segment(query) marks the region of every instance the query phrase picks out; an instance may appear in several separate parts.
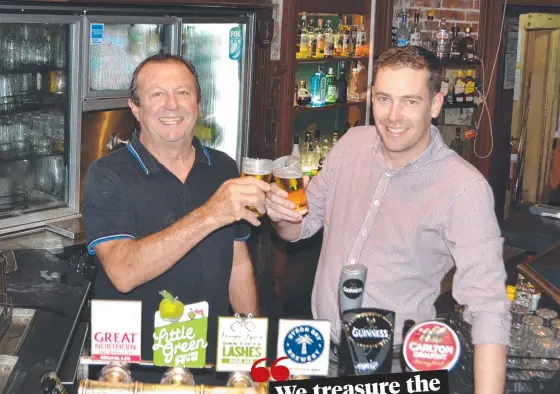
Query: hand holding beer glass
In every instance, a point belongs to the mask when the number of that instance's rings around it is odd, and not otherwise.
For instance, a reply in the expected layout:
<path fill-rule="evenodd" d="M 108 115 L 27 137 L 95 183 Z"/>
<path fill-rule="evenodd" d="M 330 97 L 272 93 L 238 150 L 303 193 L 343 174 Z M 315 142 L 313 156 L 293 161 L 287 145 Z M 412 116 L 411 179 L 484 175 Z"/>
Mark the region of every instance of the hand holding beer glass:
<path fill-rule="evenodd" d="M 273 165 L 273 161 L 268 159 L 261 159 L 244 157 L 242 161 L 242 165 L 241 176 L 250 176 L 263 181 L 267 183 L 270 183 L 272 176 Z M 249 205 L 248 209 L 255 214 L 256 217 L 261 217 L 262 215 L 253 207 Z"/>
<path fill-rule="evenodd" d="M 274 161 L 273 175 L 276 183 L 271 186 L 271 191 L 267 197 L 267 212 L 272 221 L 289 220 L 293 221 L 299 219 L 308 212 L 308 205 L 304 187 L 303 174 L 300 159 L 296 156 L 284 156 Z"/>

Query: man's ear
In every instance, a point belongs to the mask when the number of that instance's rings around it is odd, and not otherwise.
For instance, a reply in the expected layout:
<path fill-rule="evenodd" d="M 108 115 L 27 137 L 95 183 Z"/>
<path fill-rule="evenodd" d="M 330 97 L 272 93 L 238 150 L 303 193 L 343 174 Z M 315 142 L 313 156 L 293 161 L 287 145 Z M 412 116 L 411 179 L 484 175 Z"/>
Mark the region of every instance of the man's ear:
<path fill-rule="evenodd" d="M 432 98 L 431 103 L 431 114 L 432 118 L 437 118 L 439 115 L 443 106 L 444 98 L 443 93 L 439 92 Z"/>

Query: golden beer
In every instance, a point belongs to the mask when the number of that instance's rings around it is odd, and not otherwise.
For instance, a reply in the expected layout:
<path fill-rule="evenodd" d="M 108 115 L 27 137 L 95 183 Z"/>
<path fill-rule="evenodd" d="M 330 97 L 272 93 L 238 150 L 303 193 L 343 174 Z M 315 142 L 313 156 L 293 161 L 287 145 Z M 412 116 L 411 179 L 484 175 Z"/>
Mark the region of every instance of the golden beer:
<path fill-rule="evenodd" d="M 241 176 L 250 176 L 267 183 L 270 183 L 272 176 L 273 163 L 272 160 L 264 159 L 251 158 L 245 157 L 242 162 Z M 247 208 L 254 213 L 257 218 L 263 216 L 252 206 L 248 206 Z"/>
<path fill-rule="evenodd" d="M 295 178 L 283 178 L 275 175 L 275 180 L 277 185 L 282 189 L 288 192 L 288 199 L 296 205 L 295 210 L 304 216 L 308 211 L 308 205 L 304 188 L 303 183 L 303 177 Z"/>

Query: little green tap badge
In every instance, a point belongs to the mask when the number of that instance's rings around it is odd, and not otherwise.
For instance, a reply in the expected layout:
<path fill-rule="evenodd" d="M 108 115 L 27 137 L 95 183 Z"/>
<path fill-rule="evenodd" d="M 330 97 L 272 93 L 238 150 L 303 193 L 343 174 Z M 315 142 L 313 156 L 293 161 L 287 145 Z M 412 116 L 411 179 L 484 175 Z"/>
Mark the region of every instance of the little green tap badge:
<path fill-rule="evenodd" d="M 264 318 L 242 317 L 237 315 L 234 317 L 219 317 L 218 326 L 217 361 L 216 370 L 225 372 L 240 371 L 250 371 L 253 364 L 259 359 L 267 356 L 267 347 L 268 319 Z"/>
<path fill-rule="evenodd" d="M 162 291 L 163 300 L 160 302 L 159 309 L 155 314 L 154 321 L 153 365 L 158 366 L 201 368 L 205 366 L 206 358 L 208 319 L 209 306 L 207 302 L 202 302 L 186 305 L 166 291 Z"/>

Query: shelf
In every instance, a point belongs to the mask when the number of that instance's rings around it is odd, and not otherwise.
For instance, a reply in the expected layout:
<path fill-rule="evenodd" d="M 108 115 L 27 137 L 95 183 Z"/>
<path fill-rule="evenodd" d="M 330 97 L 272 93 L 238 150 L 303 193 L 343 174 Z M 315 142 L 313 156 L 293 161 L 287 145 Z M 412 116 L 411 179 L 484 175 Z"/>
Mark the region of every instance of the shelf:
<path fill-rule="evenodd" d="M 343 1 L 337 0 L 324 0 L 320 1 L 314 0 L 300 0 L 297 2 L 298 6 L 298 12 L 306 12 L 309 14 L 318 14 L 322 15 L 329 14 L 333 15 L 344 14 L 363 14 L 367 11 L 369 12 L 368 6 L 372 3 L 365 0 L 347 0 Z"/>
<path fill-rule="evenodd" d="M 296 63 L 300 64 L 315 63 L 340 62 L 338 61 L 352 61 L 356 60 L 361 61 L 369 61 L 369 57 L 332 57 L 334 58 L 330 58 L 308 59 L 296 59 Z"/>
<path fill-rule="evenodd" d="M 476 108 L 478 104 L 474 103 L 455 103 L 451 104 L 446 102 L 446 103 L 443 104 L 443 109 L 451 109 L 470 108 Z"/>
<path fill-rule="evenodd" d="M 46 94 L 38 94 L 40 95 L 21 96 L 29 100 L 28 102 L 14 103 L 0 104 L 0 116 L 11 115 L 11 114 L 29 112 L 55 107 L 64 107 L 64 95 Z"/>
<path fill-rule="evenodd" d="M 475 59 L 471 62 L 459 60 L 455 60 L 443 59 L 445 60 L 440 60 L 440 61 L 442 65 L 443 66 L 447 68 L 463 67 L 467 68 L 470 67 L 475 67 L 479 65 L 480 65 L 480 61 L 476 59 Z"/>
<path fill-rule="evenodd" d="M 357 107 L 366 107 L 366 102 L 364 101 L 360 101 L 362 102 L 356 102 L 338 103 L 321 106 L 315 107 L 311 106 L 301 107 L 296 107 L 295 110 L 297 112 L 320 111 L 325 110 L 342 108 Z"/>
<path fill-rule="evenodd" d="M 0 75 L 21 74 L 30 73 L 34 74 L 39 73 L 43 74 L 46 73 L 62 71 L 66 73 L 66 69 L 61 67 L 45 65 L 26 64 L 24 65 L 20 65 L 15 68 L 8 70 L 0 70 Z"/>

